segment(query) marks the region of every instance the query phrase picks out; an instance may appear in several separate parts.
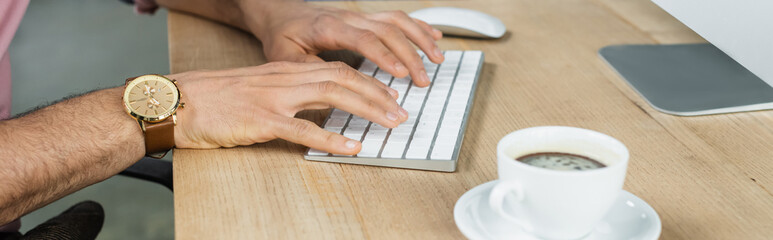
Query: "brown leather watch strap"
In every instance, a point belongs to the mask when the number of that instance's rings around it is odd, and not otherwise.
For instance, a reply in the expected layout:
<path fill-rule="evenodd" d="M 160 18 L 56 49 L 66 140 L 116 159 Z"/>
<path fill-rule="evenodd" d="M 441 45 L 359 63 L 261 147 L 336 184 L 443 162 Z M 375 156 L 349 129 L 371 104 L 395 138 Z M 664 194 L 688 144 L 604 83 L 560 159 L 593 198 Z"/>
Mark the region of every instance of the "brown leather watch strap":
<path fill-rule="evenodd" d="M 164 153 L 171 149 L 175 147 L 174 134 L 174 122 L 171 117 L 169 117 L 162 122 L 153 123 L 145 122 L 145 130 L 144 134 L 145 136 L 145 140 L 146 154 L 150 155 L 153 154 Z"/>

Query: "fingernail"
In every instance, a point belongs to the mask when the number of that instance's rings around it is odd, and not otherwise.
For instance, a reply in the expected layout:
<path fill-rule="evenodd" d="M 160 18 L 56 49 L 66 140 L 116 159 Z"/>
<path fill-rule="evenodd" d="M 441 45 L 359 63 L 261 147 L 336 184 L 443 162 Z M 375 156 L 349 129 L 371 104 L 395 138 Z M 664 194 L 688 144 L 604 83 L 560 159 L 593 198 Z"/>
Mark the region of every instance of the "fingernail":
<path fill-rule="evenodd" d="M 403 63 L 398 62 L 396 63 L 395 63 L 394 67 L 397 72 L 402 73 L 407 71 L 406 67 L 402 64 Z"/>
<path fill-rule="evenodd" d="M 408 112 L 404 109 L 402 107 L 398 110 L 400 114 L 403 118 L 407 118 L 408 116 Z"/>
<path fill-rule="evenodd" d="M 387 90 L 390 95 L 394 98 L 397 98 L 399 94 L 396 90 L 392 88 L 388 88 L 388 90 Z"/>
<path fill-rule="evenodd" d="M 427 74 L 425 70 L 421 70 L 419 76 L 423 82 L 427 83 L 431 82 L 430 81 Z"/>
<path fill-rule="evenodd" d="M 397 119 L 397 115 L 391 112 L 387 112 L 386 116 L 388 120 L 392 121 L 396 121 Z"/>
<path fill-rule="evenodd" d="M 434 55 L 435 55 L 439 58 L 440 58 L 444 57 L 442 52 L 437 46 L 434 51 Z"/>
<path fill-rule="evenodd" d="M 353 140 L 348 140 L 345 144 L 345 145 L 348 149 L 352 149 L 356 148 L 358 142 Z"/>
<path fill-rule="evenodd" d="M 437 29 L 434 29 L 433 27 L 433 33 L 437 35 L 438 34 L 442 36 L 443 35 L 442 31 L 441 31 Z"/>

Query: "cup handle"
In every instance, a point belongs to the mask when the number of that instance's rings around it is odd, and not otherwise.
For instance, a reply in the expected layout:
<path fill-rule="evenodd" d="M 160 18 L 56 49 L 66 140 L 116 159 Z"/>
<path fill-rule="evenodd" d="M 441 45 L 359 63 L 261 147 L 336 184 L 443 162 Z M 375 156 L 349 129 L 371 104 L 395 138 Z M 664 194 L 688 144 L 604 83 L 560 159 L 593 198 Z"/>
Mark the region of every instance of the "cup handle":
<path fill-rule="evenodd" d="M 512 194 L 517 202 L 523 201 L 524 195 L 522 187 L 520 182 L 514 181 L 499 181 L 493 188 L 489 197 L 489 204 L 494 212 L 495 212 L 506 219 L 519 224 L 523 226 L 520 221 L 514 216 L 504 210 L 503 207 L 505 197 L 509 194 Z"/>

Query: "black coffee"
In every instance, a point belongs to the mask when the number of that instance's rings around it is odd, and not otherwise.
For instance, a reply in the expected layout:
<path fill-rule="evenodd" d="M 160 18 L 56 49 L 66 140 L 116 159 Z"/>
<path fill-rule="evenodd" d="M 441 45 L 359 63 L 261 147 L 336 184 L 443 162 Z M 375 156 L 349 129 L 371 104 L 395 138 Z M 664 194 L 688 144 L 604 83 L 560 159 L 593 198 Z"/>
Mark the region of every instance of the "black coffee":
<path fill-rule="evenodd" d="M 532 166 L 555 170 L 568 171 L 581 171 L 606 167 L 605 165 L 593 159 L 584 156 L 572 154 L 555 152 L 544 152 L 542 153 L 536 153 L 523 156 L 516 159 L 516 160 Z"/>

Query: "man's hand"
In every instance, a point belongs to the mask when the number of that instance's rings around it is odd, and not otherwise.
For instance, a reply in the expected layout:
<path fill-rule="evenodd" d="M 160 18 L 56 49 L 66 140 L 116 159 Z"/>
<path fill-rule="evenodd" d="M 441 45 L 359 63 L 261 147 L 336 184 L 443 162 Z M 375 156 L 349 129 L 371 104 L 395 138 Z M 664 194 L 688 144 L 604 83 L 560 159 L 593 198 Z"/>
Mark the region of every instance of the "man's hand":
<path fill-rule="evenodd" d="M 442 38 L 442 33 L 422 21 L 410 17 L 402 11 L 371 13 L 361 13 L 338 9 L 314 6 L 298 0 L 157 0 L 158 4 L 174 10 L 189 12 L 251 32 L 262 41 L 265 53 L 269 61 L 322 62 L 317 54 L 323 51 L 348 49 L 360 53 L 394 76 L 405 77 L 409 74 L 417 86 L 429 86 L 429 80 L 420 57 L 414 49 L 413 43 L 428 55 L 430 61 L 440 64 L 444 59 L 442 53 L 434 42 Z"/>
<path fill-rule="evenodd" d="M 336 154 L 357 154 L 361 147 L 359 142 L 322 129 L 312 122 L 294 117 L 299 111 L 310 109 L 324 109 L 335 107 L 362 117 L 386 127 L 393 128 L 408 118 L 408 113 L 396 103 L 397 92 L 372 77 L 363 74 L 340 62 L 301 63 L 275 62 L 261 66 L 217 71 L 198 71 L 172 75 L 167 77 L 178 80 L 186 107 L 177 112 L 178 123 L 175 129 L 175 141 L 178 148 L 206 148 L 229 147 L 264 142 L 279 138 Z"/>
<path fill-rule="evenodd" d="M 316 56 L 320 51 L 346 49 L 358 52 L 374 62 L 381 68 L 398 78 L 410 75 L 417 86 L 428 86 L 430 82 L 420 57 L 415 50 L 412 43 L 416 45 L 435 63 L 440 63 L 445 59 L 435 42 L 442 37 L 442 33 L 420 20 L 412 18 L 402 11 L 381 12 L 372 14 L 360 13 L 340 9 L 319 7 L 296 1 L 246 0 L 240 2 L 244 24 L 262 41 L 265 53 L 269 61 L 319 62 L 323 60 Z"/>
<path fill-rule="evenodd" d="M 216 71 L 196 71 L 167 76 L 177 80 L 186 106 L 177 112 L 177 124 L 175 128 L 175 142 L 178 148 L 212 148 L 254 144 L 280 138 L 336 154 L 357 154 L 362 146 L 359 142 L 322 129 L 310 121 L 294 118 L 297 112 L 308 109 L 323 109 L 335 107 L 366 118 L 385 127 L 395 127 L 408 118 L 408 113 L 396 103 L 397 92 L 371 77 L 363 74 L 342 63 L 298 63 L 276 62 L 260 66 Z M 145 152 L 142 132 L 136 121 L 126 114 L 121 99 L 124 87 L 118 87 L 98 91 L 57 103 L 19 118 L 0 121 L 0 226 L 31 211 L 73 192 L 114 175 L 137 161 Z"/>

